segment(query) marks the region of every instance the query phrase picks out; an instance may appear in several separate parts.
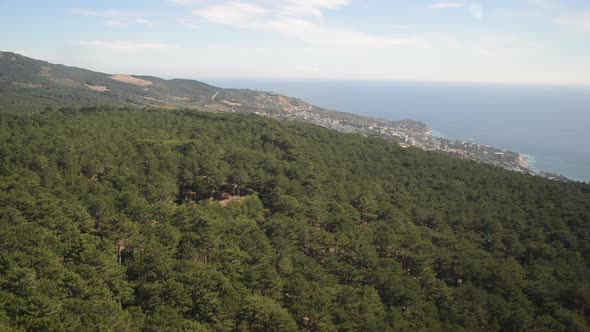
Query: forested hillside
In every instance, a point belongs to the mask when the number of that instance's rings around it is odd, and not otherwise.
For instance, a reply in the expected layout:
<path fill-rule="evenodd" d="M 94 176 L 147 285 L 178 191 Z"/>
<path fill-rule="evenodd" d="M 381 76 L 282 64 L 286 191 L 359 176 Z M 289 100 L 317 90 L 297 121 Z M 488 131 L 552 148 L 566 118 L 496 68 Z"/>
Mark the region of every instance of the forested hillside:
<path fill-rule="evenodd" d="M 194 80 L 182 79 L 174 79 L 168 80 L 152 76 L 109 74 L 37 60 L 16 53 L 0 51 L 0 111 L 17 113 L 38 112 L 50 108 L 73 107 L 86 107 L 100 104 L 104 105 L 146 107 L 175 107 L 197 108 L 219 112 L 272 112 L 299 107 L 303 107 L 322 112 L 325 110 L 306 103 L 298 99 L 279 95 L 273 93 L 243 89 L 225 89 Z M 349 114 L 341 114 L 342 118 L 359 117 Z"/>
<path fill-rule="evenodd" d="M 382 139 L 343 134 L 307 124 L 277 121 L 254 115 L 204 113 L 188 110 L 150 110 L 85 108 L 20 115 L 0 113 L 0 330 L 63 331 L 440 331 L 589 331 L 590 321 L 590 185 L 553 182 L 413 148 L 403 149 Z"/>

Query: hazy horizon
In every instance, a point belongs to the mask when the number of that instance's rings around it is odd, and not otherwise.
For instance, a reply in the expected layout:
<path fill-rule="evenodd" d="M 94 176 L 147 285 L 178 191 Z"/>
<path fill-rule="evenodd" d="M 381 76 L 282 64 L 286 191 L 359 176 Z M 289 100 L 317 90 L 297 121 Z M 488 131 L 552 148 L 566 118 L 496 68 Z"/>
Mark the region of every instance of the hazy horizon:
<path fill-rule="evenodd" d="M 152 76 L 167 80 L 182 79 L 199 81 L 211 85 L 217 85 L 216 82 L 230 81 L 233 82 L 242 82 L 246 83 L 254 81 L 271 81 L 284 82 L 297 81 L 340 82 L 386 82 L 393 83 L 397 82 L 423 84 L 433 83 L 440 84 L 473 85 L 512 86 L 557 87 L 586 88 L 590 88 L 590 82 L 584 83 L 537 82 L 514 82 L 492 81 L 459 81 L 426 79 L 422 80 L 412 79 L 367 79 L 361 78 L 357 79 L 339 78 L 320 78 L 312 77 L 308 78 L 294 77 L 273 77 L 267 78 L 262 76 L 242 77 L 224 77 L 216 76 L 207 77 L 173 76 L 163 75 L 147 72 L 111 72 L 98 68 L 92 68 L 91 65 L 86 66 L 82 64 L 74 66 L 68 63 L 55 62 L 55 64 L 85 69 L 108 74 L 124 74 L 138 76 Z M 38 58 L 21 52 L 5 49 L 7 50 L 0 50 L 0 52 L 9 52 L 17 54 L 37 60 L 52 62 L 42 58 Z M 250 89 L 247 85 L 239 87 L 245 89 Z M 223 88 L 225 86 L 219 85 L 218 86 Z"/>
<path fill-rule="evenodd" d="M 0 2 L 0 29 L 19 32 L 0 35 L 0 43 L 4 49 L 42 60 L 111 73 L 146 74 L 162 77 L 193 78 L 204 81 L 218 79 L 280 79 L 382 81 L 419 81 L 473 83 L 566 85 L 590 85 L 590 44 L 586 42 L 590 27 L 590 4 L 580 0 L 500 0 L 428 1 L 422 0 L 407 2 L 340 0 L 225 0 L 221 1 L 199 0 L 102 1 L 98 3 L 82 3 L 71 0 L 61 0 L 43 3 L 27 0 Z"/>

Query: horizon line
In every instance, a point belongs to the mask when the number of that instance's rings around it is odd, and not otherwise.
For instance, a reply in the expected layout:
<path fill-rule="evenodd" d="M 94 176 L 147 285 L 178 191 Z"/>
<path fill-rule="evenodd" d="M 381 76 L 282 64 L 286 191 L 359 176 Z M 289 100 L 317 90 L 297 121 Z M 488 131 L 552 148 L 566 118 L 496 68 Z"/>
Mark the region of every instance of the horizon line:
<path fill-rule="evenodd" d="M 0 53 L 11 53 L 36 60 L 48 62 L 55 65 L 60 65 L 88 70 L 106 74 L 124 74 L 134 76 L 150 76 L 167 80 L 181 79 L 198 81 L 209 84 L 208 81 L 302 81 L 363 82 L 385 82 L 428 83 L 461 84 L 486 85 L 507 86 L 552 87 L 590 88 L 590 82 L 584 83 L 556 82 L 516 81 L 501 81 L 497 80 L 487 81 L 465 80 L 433 79 L 399 78 L 339 78 L 317 77 L 253 77 L 205 76 L 198 78 L 193 78 L 189 75 L 182 77 L 158 74 L 149 74 L 121 73 L 109 73 L 100 69 L 93 68 L 86 66 L 82 67 L 49 61 L 45 59 L 40 59 L 26 55 L 16 51 L 0 51 Z"/>

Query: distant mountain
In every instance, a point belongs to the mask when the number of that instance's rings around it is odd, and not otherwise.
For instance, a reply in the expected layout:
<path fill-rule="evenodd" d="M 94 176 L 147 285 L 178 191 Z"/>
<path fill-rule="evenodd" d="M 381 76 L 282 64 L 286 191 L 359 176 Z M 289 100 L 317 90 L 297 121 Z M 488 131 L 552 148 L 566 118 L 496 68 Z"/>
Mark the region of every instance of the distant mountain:
<path fill-rule="evenodd" d="M 170 107 L 196 107 L 222 111 L 228 111 L 238 106 L 248 111 L 266 104 L 279 105 L 286 107 L 298 106 L 300 101 L 286 99 L 272 94 L 247 90 L 230 90 L 220 88 L 197 81 L 180 79 L 166 80 L 157 77 L 102 73 L 74 67 L 70 67 L 33 59 L 12 52 L 0 52 L 0 106 L 3 111 L 24 112 L 38 111 L 48 107 L 83 106 L 101 104 Z"/>
<path fill-rule="evenodd" d="M 215 111 L 254 111 L 275 108 L 287 109 L 295 107 L 309 107 L 310 105 L 299 100 L 271 93 L 248 90 L 224 89 L 194 80 L 178 79 L 167 80 L 151 76 L 143 76 L 101 73 L 79 68 L 53 64 L 45 61 L 32 59 L 12 52 L 0 52 L 0 109 L 11 112 L 27 112 L 43 110 L 47 107 L 84 106 L 102 104 L 142 106 L 203 108 Z"/>
<path fill-rule="evenodd" d="M 49 107 L 56 108 L 93 106 L 99 104 L 106 105 L 148 107 L 194 108 L 218 112 L 256 112 L 277 117 L 303 111 L 322 114 L 336 120 L 354 121 L 355 123 L 368 124 L 378 121 L 390 124 L 410 126 L 424 131 L 428 129 L 425 124 L 410 120 L 395 122 L 370 118 L 347 113 L 326 110 L 298 99 L 275 93 L 243 89 L 225 89 L 194 80 L 182 79 L 167 80 L 151 76 L 100 73 L 81 68 L 65 66 L 31 58 L 12 52 L 0 52 L 0 111 L 20 113 L 42 111 Z"/>

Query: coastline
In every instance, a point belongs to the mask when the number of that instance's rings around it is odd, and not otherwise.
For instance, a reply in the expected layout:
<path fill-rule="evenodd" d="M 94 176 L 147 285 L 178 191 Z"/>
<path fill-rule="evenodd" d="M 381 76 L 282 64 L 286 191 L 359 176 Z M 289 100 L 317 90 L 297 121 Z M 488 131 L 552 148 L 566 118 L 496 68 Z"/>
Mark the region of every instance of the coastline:
<path fill-rule="evenodd" d="M 432 83 L 384 82 L 375 83 L 358 81 L 347 82 L 324 80 L 311 82 L 307 80 L 219 80 L 215 82 L 222 86 L 255 88 L 261 90 L 271 90 L 303 99 L 312 104 L 331 109 L 391 120 L 409 118 L 417 119 L 431 127 L 433 136 L 449 139 L 473 138 L 479 143 L 519 152 L 535 172 L 542 170 L 564 174 L 570 178 L 590 182 L 587 166 L 590 162 L 590 154 L 587 147 L 588 132 L 583 124 L 588 121 L 587 106 L 590 102 L 590 90 L 584 90 L 564 88 L 547 89 L 536 86 L 500 86 L 491 84 L 471 85 Z M 488 99 L 503 104 L 499 109 L 495 103 L 485 103 Z M 530 159 L 527 154 L 535 155 Z"/>
<path fill-rule="evenodd" d="M 511 153 L 515 156 L 513 165 L 517 168 L 507 167 L 503 167 L 510 170 L 528 174 L 544 178 L 549 179 L 567 182 L 577 182 L 590 183 L 590 182 L 581 180 L 570 176 L 538 169 L 537 163 L 537 159 L 534 155 L 506 150 L 490 147 L 492 146 L 486 146 L 506 153 Z M 435 129 L 428 127 L 428 130 L 427 134 L 436 139 L 446 140 L 450 141 L 467 142 L 478 145 L 473 139 L 464 140 L 466 139 L 454 139 Z"/>
<path fill-rule="evenodd" d="M 539 171 L 535 166 L 536 161 L 536 157 L 532 155 L 528 154 L 519 153 L 525 166 L 524 167 L 536 173 Z"/>
<path fill-rule="evenodd" d="M 433 129 L 429 127 L 428 129 L 431 133 L 432 136 L 438 138 L 447 139 L 451 139 L 448 136 L 441 132 Z"/>

